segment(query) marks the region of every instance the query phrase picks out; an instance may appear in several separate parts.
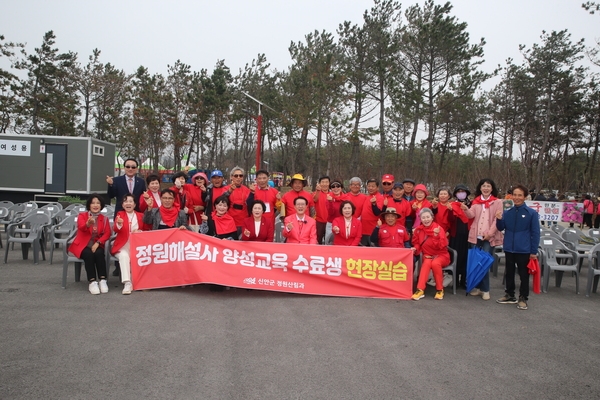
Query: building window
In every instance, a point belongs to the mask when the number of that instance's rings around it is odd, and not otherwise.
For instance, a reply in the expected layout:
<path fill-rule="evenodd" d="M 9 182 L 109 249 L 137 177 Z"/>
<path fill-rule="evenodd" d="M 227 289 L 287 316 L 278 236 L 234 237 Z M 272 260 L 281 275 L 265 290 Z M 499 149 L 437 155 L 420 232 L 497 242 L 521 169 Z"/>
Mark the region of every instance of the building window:
<path fill-rule="evenodd" d="M 93 155 L 100 156 L 104 157 L 104 146 L 94 145 L 93 146 Z"/>

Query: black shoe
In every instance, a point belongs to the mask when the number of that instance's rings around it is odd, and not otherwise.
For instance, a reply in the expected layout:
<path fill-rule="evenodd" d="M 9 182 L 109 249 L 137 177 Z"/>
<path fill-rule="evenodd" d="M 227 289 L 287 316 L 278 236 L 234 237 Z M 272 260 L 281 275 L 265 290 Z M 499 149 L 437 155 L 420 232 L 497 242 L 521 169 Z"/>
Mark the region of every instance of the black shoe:
<path fill-rule="evenodd" d="M 115 268 L 114 272 L 113 270 L 112 276 L 117 277 L 121 276 L 120 275 L 120 268 Z"/>

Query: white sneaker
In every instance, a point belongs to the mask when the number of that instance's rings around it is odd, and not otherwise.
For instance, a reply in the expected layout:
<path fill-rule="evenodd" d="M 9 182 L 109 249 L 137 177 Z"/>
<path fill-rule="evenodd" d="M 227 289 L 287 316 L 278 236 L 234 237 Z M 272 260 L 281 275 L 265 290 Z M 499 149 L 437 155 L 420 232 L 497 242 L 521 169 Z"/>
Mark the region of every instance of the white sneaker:
<path fill-rule="evenodd" d="M 453 281 L 453 276 L 447 273 L 445 273 L 443 277 L 443 285 L 444 287 L 448 287 Z"/>
<path fill-rule="evenodd" d="M 124 287 L 122 291 L 123 296 L 124 295 L 128 295 L 132 293 L 132 285 L 130 281 L 128 281 L 124 283 Z"/>
<path fill-rule="evenodd" d="M 482 295 L 483 291 L 482 293 L 481 290 L 477 288 L 473 288 L 469 294 L 471 296 L 478 296 Z"/>
<path fill-rule="evenodd" d="M 100 279 L 100 293 L 108 293 L 109 290 L 106 279 L 102 279 L 101 281 Z"/>
<path fill-rule="evenodd" d="M 490 293 L 489 291 L 487 292 L 482 292 L 482 296 L 483 300 L 490 300 Z"/>
<path fill-rule="evenodd" d="M 434 278 L 432 277 L 425 283 L 430 286 L 435 286 L 436 283 Z"/>
<path fill-rule="evenodd" d="M 100 293 L 100 291 L 99 286 L 97 281 L 93 281 L 89 283 L 89 292 L 94 295 L 99 295 Z"/>

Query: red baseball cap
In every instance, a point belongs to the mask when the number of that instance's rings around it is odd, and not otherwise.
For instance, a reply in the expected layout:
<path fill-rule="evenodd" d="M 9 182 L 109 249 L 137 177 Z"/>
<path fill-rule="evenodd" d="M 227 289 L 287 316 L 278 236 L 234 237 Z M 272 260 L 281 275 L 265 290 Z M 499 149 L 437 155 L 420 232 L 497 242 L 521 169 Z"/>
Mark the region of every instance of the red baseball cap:
<path fill-rule="evenodd" d="M 393 175 L 389 174 L 384 174 L 382 178 L 382 182 L 389 182 L 394 183 L 395 180 Z"/>

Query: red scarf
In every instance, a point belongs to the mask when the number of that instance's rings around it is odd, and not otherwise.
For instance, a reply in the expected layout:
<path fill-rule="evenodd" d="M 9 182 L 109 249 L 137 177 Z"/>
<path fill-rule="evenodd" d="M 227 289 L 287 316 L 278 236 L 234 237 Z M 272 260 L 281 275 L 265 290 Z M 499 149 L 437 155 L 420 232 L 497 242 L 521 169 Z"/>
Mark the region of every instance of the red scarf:
<path fill-rule="evenodd" d="M 436 227 L 440 227 L 439 226 L 436 222 L 433 221 L 429 226 L 424 226 L 426 225 L 422 224 L 417 228 L 424 232 L 426 236 L 431 236 L 431 237 L 435 236 L 434 231 L 433 231 Z"/>
<path fill-rule="evenodd" d="M 168 209 L 161 205 L 159 208 L 159 210 L 162 220 L 164 224 L 170 227 L 174 227 L 178 214 L 180 210 L 176 207 L 172 207 Z"/>
<path fill-rule="evenodd" d="M 231 215 L 227 213 L 222 216 L 218 216 L 214 210 L 212 216 L 215 226 L 215 230 L 218 236 L 219 235 L 225 234 L 237 231 L 234 219 Z"/>
<path fill-rule="evenodd" d="M 487 200 L 485 200 L 481 197 L 483 196 L 479 196 L 474 199 L 473 198 L 472 204 L 482 204 L 483 208 L 483 209 L 488 208 L 489 208 L 489 204 L 493 201 L 498 199 L 492 195 L 491 194 Z"/>

